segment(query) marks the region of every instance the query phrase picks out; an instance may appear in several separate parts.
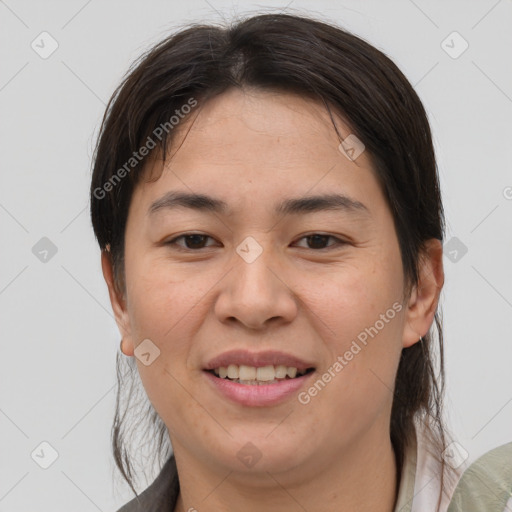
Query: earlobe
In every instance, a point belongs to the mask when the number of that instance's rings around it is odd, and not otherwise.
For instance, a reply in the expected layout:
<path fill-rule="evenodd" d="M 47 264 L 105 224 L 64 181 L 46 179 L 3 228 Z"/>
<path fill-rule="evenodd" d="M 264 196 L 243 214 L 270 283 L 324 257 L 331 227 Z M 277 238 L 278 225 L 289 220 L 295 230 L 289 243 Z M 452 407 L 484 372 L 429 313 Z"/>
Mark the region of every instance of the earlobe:
<path fill-rule="evenodd" d="M 406 348 L 411 346 L 420 340 L 420 338 L 425 336 L 433 322 L 438 305 L 441 291 L 444 284 L 443 255 L 443 250 L 441 241 L 437 239 L 429 239 L 425 243 L 419 262 L 418 275 L 418 282 L 412 291 L 408 304 L 403 335 L 403 347 Z"/>
<path fill-rule="evenodd" d="M 126 309 L 126 302 L 121 292 L 116 285 L 111 254 L 108 250 L 102 250 L 101 257 L 101 263 L 103 275 L 108 288 L 110 300 L 116 322 L 121 335 L 122 343 L 122 351 L 125 355 L 129 356 L 133 355 L 134 348 L 131 335 L 131 331 L 128 313 Z"/>

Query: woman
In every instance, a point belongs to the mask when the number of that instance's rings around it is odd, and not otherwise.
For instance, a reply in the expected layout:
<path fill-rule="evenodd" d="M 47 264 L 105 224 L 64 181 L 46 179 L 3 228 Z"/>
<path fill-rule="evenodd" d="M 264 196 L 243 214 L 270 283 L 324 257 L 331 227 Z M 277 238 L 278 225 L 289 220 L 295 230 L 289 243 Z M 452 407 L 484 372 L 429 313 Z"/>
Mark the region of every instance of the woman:
<path fill-rule="evenodd" d="M 132 369 L 136 366 L 150 403 L 149 418 L 136 418 L 153 423 L 157 442 L 155 453 L 166 461 L 155 483 L 121 510 L 211 511 L 240 510 L 374 511 L 446 510 L 452 480 L 442 457 L 446 445 L 442 421 L 442 331 L 437 309 L 444 278 L 442 260 L 444 220 L 431 134 L 424 107 L 406 78 L 382 52 L 342 29 L 311 19 L 283 14 L 254 16 L 226 28 L 194 25 L 164 40 L 144 56 L 130 72 L 109 103 L 97 145 L 91 189 L 91 212 L 95 233 L 102 251 L 102 268 L 121 335 L 121 349 Z M 130 406 L 131 388 L 123 411 L 121 396 L 127 387 L 118 358 L 119 391 L 112 438 L 116 463 L 134 492 L 132 459 L 125 441 L 133 424 L 124 417 Z M 437 349 L 441 356 L 438 370 L 432 353 Z"/>

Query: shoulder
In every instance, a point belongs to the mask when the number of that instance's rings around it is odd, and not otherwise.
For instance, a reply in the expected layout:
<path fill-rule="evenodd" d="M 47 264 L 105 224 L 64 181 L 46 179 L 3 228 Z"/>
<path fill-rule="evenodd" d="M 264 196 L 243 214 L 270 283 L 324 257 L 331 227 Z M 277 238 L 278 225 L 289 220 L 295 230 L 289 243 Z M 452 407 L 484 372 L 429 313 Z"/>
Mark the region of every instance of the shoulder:
<path fill-rule="evenodd" d="M 168 512 L 173 510 L 177 500 L 179 492 L 179 483 L 176 465 L 174 456 L 171 456 L 164 465 L 157 477 L 152 484 L 139 495 L 120 508 L 117 512 Z"/>
<path fill-rule="evenodd" d="M 491 450 L 475 461 L 463 474 L 454 493 L 448 512 L 477 512 L 485 510 L 500 512 L 507 510 L 512 510 L 512 465 L 512 442 Z"/>

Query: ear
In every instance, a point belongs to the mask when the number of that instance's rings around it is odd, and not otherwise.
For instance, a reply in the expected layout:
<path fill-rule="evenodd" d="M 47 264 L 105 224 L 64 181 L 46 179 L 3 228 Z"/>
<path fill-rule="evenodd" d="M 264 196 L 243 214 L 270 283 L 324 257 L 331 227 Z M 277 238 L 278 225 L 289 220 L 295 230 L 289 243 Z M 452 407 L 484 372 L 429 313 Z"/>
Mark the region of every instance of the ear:
<path fill-rule="evenodd" d="M 116 322 L 123 340 L 123 353 L 128 356 L 132 356 L 134 352 L 134 348 L 129 317 L 126 308 L 126 301 L 123 295 L 116 285 L 114 278 L 113 266 L 111 253 L 107 250 L 102 250 L 101 257 L 101 265 L 104 278 L 108 287 L 109 295 Z"/>
<path fill-rule="evenodd" d="M 430 239 L 425 242 L 424 250 L 420 256 L 420 260 L 418 272 L 418 283 L 414 287 L 408 302 L 407 310 L 405 314 L 405 325 L 403 335 L 403 347 L 407 348 L 419 341 L 419 338 L 425 336 L 433 322 L 441 291 L 444 284 L 443 251 L 441 240 L 435 239 Z"/>

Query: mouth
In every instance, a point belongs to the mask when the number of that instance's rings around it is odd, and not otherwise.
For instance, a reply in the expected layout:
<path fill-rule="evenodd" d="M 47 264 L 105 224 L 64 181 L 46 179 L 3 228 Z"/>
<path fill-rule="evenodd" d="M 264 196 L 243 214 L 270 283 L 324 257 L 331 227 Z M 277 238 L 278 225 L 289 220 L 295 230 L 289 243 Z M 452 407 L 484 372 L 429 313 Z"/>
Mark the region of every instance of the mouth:
<path fill-rule="evenodd" d="M 209 361 L 203 369 L 205 375 L 210 386 L 222 397 L 244 406 L 272 406 L 292 398 L 308 382 L 317 368 L 312 364 L 289 354 L 271 351 L 255 353 L 244 351 L 232 351 L 223 354 Z"/>

